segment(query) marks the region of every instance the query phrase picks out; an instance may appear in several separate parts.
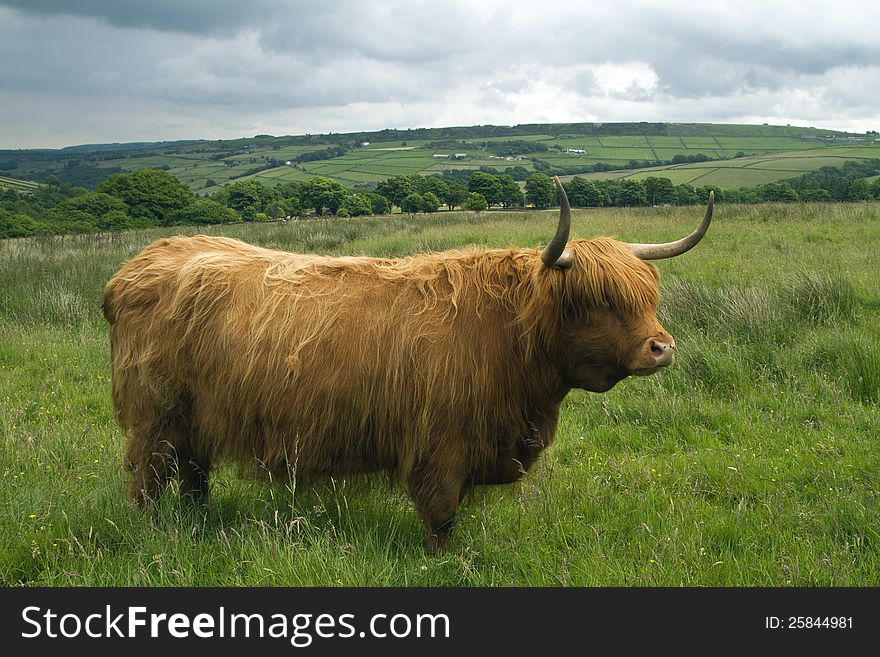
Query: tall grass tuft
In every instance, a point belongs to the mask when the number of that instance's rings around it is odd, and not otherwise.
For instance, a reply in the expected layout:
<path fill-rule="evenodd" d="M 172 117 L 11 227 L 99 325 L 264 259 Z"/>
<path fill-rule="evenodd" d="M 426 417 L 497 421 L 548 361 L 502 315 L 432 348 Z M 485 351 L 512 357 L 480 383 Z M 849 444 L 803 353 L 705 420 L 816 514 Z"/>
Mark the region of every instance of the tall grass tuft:
<path fill-rule="evenodd" d="M 797 317 L 813 325 L 820 325 L 836 322 L 848 322 L 853 319 L 858 307 L 854 286 L 844 275 L 836 271 L 802 271 L 788 276 L 781 290 L 782 300 L 792 307 Z"/>
<path fill-rule="evenodd" d="M 851 357 L 853 362 L 852 371 L 852 385 L 853 393 L 865 403 L 880 404 L 880 345 L 875 335 L 874 338 L 863 337 L 854 341 Z"/>
<path fill-rule="evenodd" d="M 814 363 L 816 367 L 823 369 L 842 383 L 855 399 L 870 404 L 880 403 L 880 342 L 876 334 L 860 333 L 829 336 L 816 351 Z"/>

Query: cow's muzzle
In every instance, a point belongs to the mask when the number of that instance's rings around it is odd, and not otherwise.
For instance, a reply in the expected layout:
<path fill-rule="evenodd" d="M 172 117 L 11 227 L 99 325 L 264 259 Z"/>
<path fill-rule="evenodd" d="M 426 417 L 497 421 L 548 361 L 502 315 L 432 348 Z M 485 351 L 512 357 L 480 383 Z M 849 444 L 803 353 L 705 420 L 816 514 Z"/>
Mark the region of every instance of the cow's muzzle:
<path fill-rule="evenodd" d="M 648 342 L 648 349 L 652 358 L 654 359 L 655 367 L 665 367 L 674 363 L 675 349 L 675 342 L 673 338 L 668 341 L 660 340 L 652 338 Z"/>

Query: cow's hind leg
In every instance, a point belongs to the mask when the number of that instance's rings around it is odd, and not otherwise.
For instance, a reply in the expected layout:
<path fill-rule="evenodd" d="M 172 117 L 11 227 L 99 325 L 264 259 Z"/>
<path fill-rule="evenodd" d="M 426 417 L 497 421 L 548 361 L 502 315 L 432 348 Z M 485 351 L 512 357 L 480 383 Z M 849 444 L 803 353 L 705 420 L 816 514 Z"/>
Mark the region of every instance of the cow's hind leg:
<path fill-rule="evenodd" d="M 429 555 L 439 554 L 446 550 L 448 542 L 462 494 L 465 478 L 463 473 L 457 468 L 450 468 L 450 463 L 438 463 L 436 459 L 427 459 L 418 463 L 410 473 L 408 490 L 426 532 L 426 550 Z"/>

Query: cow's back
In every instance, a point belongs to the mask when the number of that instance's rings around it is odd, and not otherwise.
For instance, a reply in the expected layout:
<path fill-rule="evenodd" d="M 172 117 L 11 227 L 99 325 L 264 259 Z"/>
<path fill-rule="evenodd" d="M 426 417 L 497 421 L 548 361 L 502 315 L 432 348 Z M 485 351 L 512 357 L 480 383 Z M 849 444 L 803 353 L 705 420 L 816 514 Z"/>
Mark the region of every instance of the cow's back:
<path fill-rule="evenodd" d="M 110 280 L 104 288 L 104 315 L 112 326 L 123 312 L 123 319 L 133 314 L 152 311 L 175 292 L 181 272 L 197 258 L 209 253 L 242 255 L 242 251 L 251 251 L 255 254 L 272 252 L 227 238 L 197 236 L 162 238 L 152 243 L 124 265 Z"/>

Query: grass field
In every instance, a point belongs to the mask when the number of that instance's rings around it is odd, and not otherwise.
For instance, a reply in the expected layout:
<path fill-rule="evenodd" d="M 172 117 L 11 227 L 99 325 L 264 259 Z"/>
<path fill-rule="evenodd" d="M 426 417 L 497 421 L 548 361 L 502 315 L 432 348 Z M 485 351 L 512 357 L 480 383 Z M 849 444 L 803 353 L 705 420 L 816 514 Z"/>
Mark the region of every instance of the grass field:
<path fill-rule="evenodd" d="M 674 260 L 659 262 L 663 298 L 660 319 L 678 341 L 678 361 L 668 372 L 624 381 L 603 396 L 574 391 L 565 401 L 557 442 L 520 484 L 479 489 L 464 501 L 447 555 L 428 559 L 422 548 L 422 532 L 408 499 L 379 480 L 337 479 L 293 490 L 253 482 L 226 468 L 215 474 L 208 511 L 181 506 L 175 495 L 166 496 L 156 517 L 135 511 L 125 501 L 122 443 L 110 407 L 107 330 L 100 310 L 100 289 L 121 263 L 167 230 L 0 241 L 0 582 L 4 585 L 402 585 L 455 586 L 560 585 L 880 586 L 880 526 L 878 522 L 880 406 L 880 204 L 718 207 L 710 233 L 698 248 Z M 549 212 L 465 213 L 199 228 L 272 247 L 337 254 L 400 255 L 467 244 L 539 246 L 551 236 L 557 215 Z M 629 241 L 661 241 L 689 232 L 701 214 L 697 208 L 575 210 L 572 236 L 615 235 Z"/>

